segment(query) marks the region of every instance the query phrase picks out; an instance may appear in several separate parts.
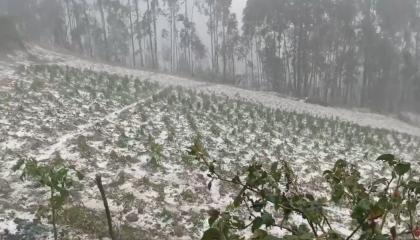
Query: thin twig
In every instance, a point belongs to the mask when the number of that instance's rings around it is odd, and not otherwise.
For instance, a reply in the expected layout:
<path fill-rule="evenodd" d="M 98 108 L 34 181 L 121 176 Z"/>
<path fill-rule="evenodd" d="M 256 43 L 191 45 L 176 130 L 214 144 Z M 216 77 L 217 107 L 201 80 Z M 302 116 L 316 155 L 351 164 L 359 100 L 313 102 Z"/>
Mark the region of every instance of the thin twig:
<path fill-rule="evenodd" d="M 114 236 L 112 224 L 112 220 L 109 208 L 108 203 L 106 196 L 105 191 L 103 187 L 102 182 L 101 175 L 97 174 L 95 179 L 96 183 L 101 194 L 107 218 L 107 220 L 109 231 L 110 236 L 112 240 L 116 240 L 116 238 Z"/>

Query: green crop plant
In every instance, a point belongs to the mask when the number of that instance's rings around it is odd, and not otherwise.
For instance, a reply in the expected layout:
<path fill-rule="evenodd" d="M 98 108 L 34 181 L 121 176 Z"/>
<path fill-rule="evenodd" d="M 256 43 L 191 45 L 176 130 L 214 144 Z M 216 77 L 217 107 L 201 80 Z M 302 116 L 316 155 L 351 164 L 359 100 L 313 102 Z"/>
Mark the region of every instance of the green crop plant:
<path fill-rule="evenodd" d="M 84 176 L 78 171 L 73 168 L 66 167 L 59 159 L 62 159 L 58 157 L 50 164 L 41 164 L 34 159 L 21 159 L 13 168 L 14 171 L 21 170 L 21 179 L 34 181 L 40 184 L 40 186 L 49 189 L 49 206 L 51 213 L 51 221 L 53 228 L 54 239 L 58 240 L 57 222 L 58 212 L 63 209 L 64 205 L 68 199 L 71 188 L 72 189 L 74 182 L 74 177 L 70 175 L 70 171 L 73 171 L 75 175 L 80 181 Z"/>

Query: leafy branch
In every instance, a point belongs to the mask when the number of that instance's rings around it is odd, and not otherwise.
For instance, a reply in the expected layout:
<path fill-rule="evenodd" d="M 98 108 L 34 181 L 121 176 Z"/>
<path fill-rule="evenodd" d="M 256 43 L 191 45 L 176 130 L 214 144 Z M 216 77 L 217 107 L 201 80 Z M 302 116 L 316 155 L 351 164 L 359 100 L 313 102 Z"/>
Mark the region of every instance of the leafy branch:
<path fill-rule="evenodd" d="M 415 239 L 420 238 L 420 229 L 416 222 L 418 201 L 420 194 L 420 182 L 413 179 L 414 172 L 409 163 L 404 162 L 389 154 L 382 155 L 376 160 L 382 162 L 387 166 L 391 173 L 389 177 L 377 179 L 369 185 L 364 183 L 362 175 L 355 166 L 343 160 L 337 161 L 333 168 L 324 172 L 325 181 L 329 184 L 331 197 L 327 199 L 300 190 L 297 186 L 298 179 L 286 161 L 275 162 L 268 166 L 257 163 L 250 164 L 242 174 L 228 177 L 217 171 L 215 166 L 216 162 L 211 160 L 201 140 L 197 137 L 190 148 L 189 154 L 193 156 L 207 167 L 209 180 L 208 187 L 210 191 L 213 181 L 222 181 L 237 187 L 238 191 L 233 200 L 232 205 L 222 212 L 214 209 L 209 212 L 209 229 L 204 232 L 202 240 L 234 239 L 246 239 L 241 235 L 249 228 L 252 234 L 250 239 L 261 240 L 273 239 L 298 240 L 311 239 L 348 240 L 357 238 L 362 239 L 395 239 L 399 236 L 409 234 Z M 353 229 L 348 236 L 344 236 L 341 232 L 334 228 L 338 223 L 328 216 L 326 209 L 335 205 L 351 209 L 351 213 L 348 217 L 354 224 Z M 289 233 L 282 236 L 274 236 L 269 234 L 269 228 L 279 228 Z M 296 225 L 292 220 L 292 215 L 299 216 L 305 220 L 306 224 Z M 237 214 L 236 210 L 243 210 L 249 214 Z M 385 233 L 384 228 L 391 224 L 395 224 Z M 409 219 L 408 223 L 401 219 Z M 281 216 L 279 219 L 272 216 Z"/>

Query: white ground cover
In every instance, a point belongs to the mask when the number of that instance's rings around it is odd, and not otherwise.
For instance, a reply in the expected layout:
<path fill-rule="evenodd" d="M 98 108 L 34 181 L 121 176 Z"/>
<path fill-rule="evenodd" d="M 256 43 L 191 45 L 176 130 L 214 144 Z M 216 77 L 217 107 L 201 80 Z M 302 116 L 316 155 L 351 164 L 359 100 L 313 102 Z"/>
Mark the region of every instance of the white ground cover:
<path fill-rule="evenodd" d="M 385 174 L 382 166 L 371 160 L 383 153 L 393 153 L 418 166 L 420 129 L 387 116 L 313 105 L 261 92 L 245 90 L 229 86 L 205 83 L 168 75 L 106 65 L 56 53 L 39 48 L 33 48 L 32 52 L 44 64 L 36 65 L 22 56 L 14 62 L 26 65 L 26 69 L 6 62 L 0 64 L 0 187 L 0 231 L 6 229 L 15 236 L 40 234 L 48 237 L 48 223 L 36 224 L 36 213 L 39 205 L 46 204 L 46 190 L 30 182 L 21 182 L 18 172 L 10 170 L 20 157 L 31 157 L 47 164 L 53 158 L 60 158 L 86 175 L 85 179 L 78 184 L 64 213 L 65 218 L 59 228 L 68 230 L 70 235 L 90 239 L 107 234 L 100 197 L 93 180 L 96 173 L 102 174 L 115 221 L 121 228 L 126 239 L 134 239 L 141 234 L 146 239 L 198 239 L 206 223 L 206 211 L 212 208 L 222 209 L 231 202 L 236 189 L 224 183 L 214 183 L 212 189 L 208 190 L 206 173 L 201 164 L 186 154 L 193 138 L 200 134 L 212 159 L 216 160 L 224 173 L 232 176 L 254 159 L 268 164 L 274 161 L 287 160 L 301 177 L 300 188 L 327 196 L 322 173 L 338 159 L 345 159 L 358 165 L 368 178 Z M 346 233 L 346 219 L 341 217 L 343 210 L 339 208 L 329 209 L 331 217 L 343 222 L 336 226 Z M 136 215 L 138 219 L 127 220 L 128 215 Z"/>

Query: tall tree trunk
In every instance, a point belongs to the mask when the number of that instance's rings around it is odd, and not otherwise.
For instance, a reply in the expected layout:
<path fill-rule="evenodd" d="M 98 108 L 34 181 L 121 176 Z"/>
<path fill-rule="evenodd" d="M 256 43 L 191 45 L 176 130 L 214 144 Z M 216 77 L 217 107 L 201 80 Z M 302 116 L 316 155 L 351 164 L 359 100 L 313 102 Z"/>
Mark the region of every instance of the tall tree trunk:
<path fill-rule="evenodd" d="M 251 79 L 254 85 L 255 81 L 254 64 L 254 55 L 253 57 L 254 49 L 253 45 L 254 39 L 253 35 L 250 40 L 250 44 L 251 44 L 250 48 L 251 60 L 251 77 L 252 77 Z"/>
<path fill-rule="evenodd" d="M 174 33 L 173 32 L 174 28 L 173 23 L 174 25 L 174 15 L 172 6 L 171 5 L 170 14 L 170 40 L 171 44 L 170 48 L 171 54 L 170 58 L 171 64 L 170 68 L 172 73 L 174 70 L 174 41 L 173 37 Z"/>
<path fill-rule="evenodd" d="M 371 10 L 372 4 L 371 0 L 367 0 L 367 7 L 365 10 L 365 19 L 363 37 L 363 55 L 364 55 L 362 83 L 361 96 L 361 107 L 366 107 L 367 105 L 368 95 L 370 86 L 369 82 L 370 63 L 370 57 L 369 50 L 370 52 L 368 41 L 369 43 L 368 36 L 370 33 L 368 27 L 370 27 L 371 21 Z M 370 24 L 367 27 L 366 24 Z"/>
<path fill-rule="evenodd" d="M 222 51 L 223 69 L 223 81 L 226 82 L 227 59 L 226 54 L 226 30 L 226 17 L 224 13 L 222 13 Z"/>
<path fill-rule="evenodd" d="M 131 39 L 132 57 L 132 62 L 134 69 L 136 66 L 135 50 L 134 41 L 134 33 L 133 22 L 132 15 L 131 0 L 128 0 L 129 16 L 130 27 L 131 35 Z"/>
<path fill-rule="evenodd" d="M 169 5 L 170 7 L 170 16 L 169 20 L 170 28 L 170 48 L 171 54 L 170 58 L 171 62 L 171 72 L 174 72 L 176 68 L 176 43 L 176 18 L 175 5 L 173 5 L 178 3 L 173 2 Z"/>
<path fill-rule="evenodd" d="M 85 23 L 84 23 L 87 29 L 88 39 L 88 45 L 89 57 L 93 57 L 93 47 L 92 38 L 91 27 L 89 19 L 89 15 L 87 13 L 87 9 L 88 3 L 87 5 L 86 0 L 83 0 L 84 10 L 83 12 L 85 20 Z"/>
<path fill-rule="evenodd" d="M 190 64 L 189 53 L 189 36 L 190 28 L 189 30 L 188 7 L 188 0 L 184 0 L 184 9 L 185 21 L 187 21 L 187 24 L 185 26 L 186 35 L 186 39 L 187 43 L 184 50 L 185 58 L 186 63 L 188 68 L 189 68 Z"/>
<path fill-rule="evenodd" d="M 236 68 L 235 64 L 236 64 L 235 60 L 235 56 L 236 55 L 232 54 L 232 83 L 235 84 L 236 82 Z"/>
<path fill-rule="evenodd" d="M 215 61 L 216 73 L 219 74 L 219 50 L 220 52 L 219 43 L 219 33 L 218 28 L 219 22 L 216 13 L 216 11 L 214 11 L 214 30 L 214 34 L 213 34 L 215 38 L 214 42 L 215 44 Z"/>
<path fill-rule="evenodd" d="M 152 8 L 153 20 L 154 44 L 154 48 L 155 64 L 154 68 L 158 69 L 159 67 L 159 61 L 157 47 L 157 13 L 156 8 L 158 3 L 157 1 L 159 0 L 152 0 Z"/>
<path fill-rule="evenodd" d="M 192 41 L 192 32 L 190 35 L 189 44 L 190 54 L 190 58 L 191 76 L 194 76 L 194 62 L 193 57 L 194 59 L 194 55 L 192 47 L 193 42 Z M 195 0 L 193 0 L 191 12 L 191 21 L 193 24 L 194 20 L 194 12 Z"/>
<path fill-rule="evenodd" d="M 71 40 L 72 26 L 71 16 L 70 5 L 69 0 L 65 0 L 66 10 L 67 14 L 67 18 L 68 24 L 67 23 L 68 29 L 68 33 L 70 37 L 70 41 Z"/>
<path fill-rule="evenodd" d="M 143 49 L 142 44 L 142 32 L 140 24 L 140 15 L 138 3 L 138 0 L 134 0 L 135 5 L 136 17 L 136 18 L 137 38 L 139 47 L 139 53 L 140 63 L 140 67 L 144 67 Z"/>
<path fill-rule="evenodd" d="M 108 43 L 106 27 L 105 17 L 104 12 L 103 5 L 103 1 L 101 0 L 97 0 L 100 12 L 102 25 L 103 35 L 105 46 L 105 60 L 108 61 L 109 61 L 109 52 Z"/>
<path fill-rule="evenodd" d="M 420 24 L 417 20 L 415 23 L 415 30 L 416 34 L 415 41 L 415 59 L 417 64 L 416 65 L 419 70 L 420 66 Z M 416 9 L 415 17 L 416 19 L 420 18 L 420 1 L 418 0 L 415 1 Z"/>
<path fill-rule="evenodd" d="M 150 5 L 150 0 L 147 0 L 147 12 L 148 30 L 149 40 L 149 44 L 152 66 L 154 69 L 155 65 L 155 60 L 153 43 L 152 28 L 151 24 L 152 25 L 151 21 L 152 21 Z"/>
<path fill-rule="evenodd" d="M 72 31 L 72 36 L 76 46 L 78 51 L 83 55 L 84 53 L 84 45 L 82 39 L 82 34 L 80 30 L 81 29 L 81 25 L 83 25 L 80 21 L 81 18 L 79 10 L 77 10 L 75 1 L 74 3 L 74 0 L 70 0 L 71 6 L 73 6 L 73 16 L 75 24 L 75 25 Z"/>
<path fill-rule="evenodd" d="M 211 55 L 212 71 L 215 72 L 215 62 L 214 57 L 215 59 L 214 52 L 215 52 L 214 49 L 215 49 L 214 44 L 214 34 L 213 17 L 213 10 L 211 2 L 209 0 L 209 25 L 210 31 L 211 49 Z"/>

